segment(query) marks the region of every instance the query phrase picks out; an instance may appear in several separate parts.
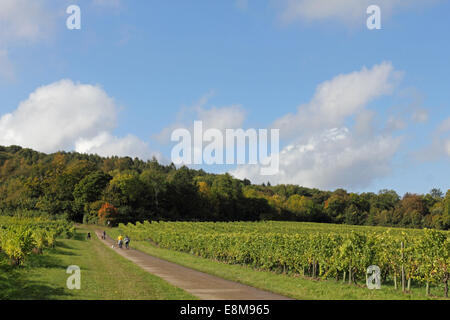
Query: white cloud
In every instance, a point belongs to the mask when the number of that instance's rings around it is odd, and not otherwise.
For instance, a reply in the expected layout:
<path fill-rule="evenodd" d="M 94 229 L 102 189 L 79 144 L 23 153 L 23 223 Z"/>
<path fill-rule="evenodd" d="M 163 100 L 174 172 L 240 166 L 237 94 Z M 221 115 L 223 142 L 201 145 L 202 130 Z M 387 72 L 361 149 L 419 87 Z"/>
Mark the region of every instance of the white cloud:
<path fill-rule="evenodd" d="M 373 135 L 375 131 L 375 130 L 373 122 L 375 116 L 375 112 L 371 110 L 363 110 L 356 115 L 354 130 L 355 134 L 357 134 L 362 137 L 369 136 Z"/>
<path fill-rule="evenodd" d="M 3 115 L 0 119 L 0 145 L 19 145 L 32 148 L 44 152 L 54 152 L 60 150 L 74 150 L 89 153 L 97 153 L 104 156 L 119 155 L 140 156 L 148 158 L 151 153 L 147 145 L 135 137 L 130 135 L 123 138 L 114 137 L 111 133 L 116 126 L 117 118 L 117 109 L 114 100 L 105 93 L 101 87 L 85 84 L 77 84 L 69 80 L 62 80 L 36 89 L 25 101 L 21 102 L 14 112 Z"/>
<path fill-rule="evenodd" d="M 438 1 L 433 0 L 429 1 L 413 0 L 335 0 L 277 0 L 281 8 L 280 18 L 285 22 L 289 23 L 297 20 L 309 22 L 329 20 L 343 22 L 347 24 L 351 24 L 363 22 L 367 17 L 366 10 L 369 5 L 376 5 L 380 6 L 382 14 L 382 18 L 390 15 L 396 11 L 419 5 L 429 5 Z"/>
<path fill-rule="evenodd" d="M 238 105 L 231 105 L 233 106 L 219 107 L 212 107 L 208 109 L 201 108 L 197 109 L 197 118 L 202 121 L 205 129 L 211 128 L 215 128 L 221 130 L 239 128 L 241 128 L 245 119 L 245 113 L 243 109 Z"/>
<path fill-rule="evenodd" d="M 122 156 L 137 157 L 143 159 L 149 159 L 154 156 L 159 160 L 163 159 L 162 155 L 151 151 L 148 144 L 135 136 L 131 135 L 130 134 L 122 138 L 115 137 L 110 132 L 101 132 L 96 137 L 89 139 L 80 138 L 75 143 L 75 150 L 81 153 L 96 154 L 104 156 L 109 156 L 113 155 L 118 156 Z"/>
<path fill-rule="evenodd" d="M 384 62 L 369 69 L 364 67 L 359 71 L 339 75 L 330 80 L 319 85 L 312 100 L 307 104 L 299 107 L 297 113 L 285 115 L 274 122 L 273 127 L 280 129 L 280 134 L 287 138 L 310 132 L 322 131 L 326 129 L 337 127 L 341 127 L 348 117 L 362 112 L 367 104 L 376 98 L 391 92 L 400 76 L 400 72 L 395 72 L 391 63 Z"/>
<path fill-rule="evenodd" d="M 2 0 L 0 3 L 0 46 L 3 47 L 8 44 L 19 42 L 33 42 L 47 37 L 51 31 L 51 27 L 54 21 L 53 11 L 46 9 L 46 0 L 35 0 L 31 1 L 27 0 Z"/>
<path fill-rule="evenodd" d="M 208 93 L 195 103 L 195 105 L 187 108 L 183 108 L 178 114 L 175 121 L 164 129 L 154 137 L 161 143 L 169 143 L 171 134 L 175 130 L 181 128 L 185 128 L 193 132 L 193 125 L 194 121 L 203 121 L 203 131 L 212 128 L 218 129 L 220 130 L 242 128 L 245 118 L 245 110 L 239 105 L 235 105 L 219 107 L 214 106 L 206 107 L 207 104 L 213 93 Z"/>
<path fill-rule="evenodd" d="M 69 149 L 73 146 L 73 142 L 79 137 L 94 138 L 98 132 L 112 130 L 116 123 L 115 103 L 100 87 L 76 84 L 69 80 L 63 80 L 58 82 L 39 88 L 31 94 L 27 100 L 22 102 L 13 113 L 3 115 L 0 119 L 0 138 L 1 144 L 16 144 L 34 148 L 46 152 L 51 152 L 61 149 Z"/>
<path fill-rule="evenodd" d="M 282 183 L 287 184 L 297 184 L 308 187 L 313 187 L 325 189 L 332 189 L 343 187 L 355 189 L 368 187 L 375 179 L 389 173 L 391 169 L 391 160 L 397 150 L 400 143 L 400 139 L 389 136 L 380 136 L 365 140 L 361 140 L 355 135 L 350 132 L 348 128 L 344 127 L 339 129 L 331 129 L 317 136 L 310 137 L 305 143 L 291 144 L 285 147 L 280 153 L 280 170 L 277 175 L 269 177 L 260 175 L 259 166 L 241 166 L 231 172 L 235 176 L 242 179 L 249 178 L 255 183 L 260 183 L 270 181 L 274 184 Z"/>
<path fill-rule="evenodd" d="M 240 166 L 230 173 L 240 178 L 248 178 L 254 182 L 289 183 L 326 189 L 332 189 L 340 187 L 353 188 L 361 188 L 368 187 L 376 179 L 384 176 L 390 172 L 392 160 L 400 145 L 401 139 L 392 135 L 395 128 L 387 132 L 375 127 L 373 120 L 375 113 L 365 108 L 369 103 L 380 96 L 391 93 L 394 89 L 399 76 L 390 63 L 384 62 L 370 69 L 364 68 L 356 72 L 340 75 L 319 85 L 311 101 L 299 107 L 297 113 L 287 115 L 275 121 L 272 127 L 279 128 L 282 139 L 289 139 L 289 144 L 280 151 L 280 172 L 273 176 L 261 176 L 259 166 Z M 351 117 L 355 119 L 353 128 L 348 127 L 348 121 Z"/>

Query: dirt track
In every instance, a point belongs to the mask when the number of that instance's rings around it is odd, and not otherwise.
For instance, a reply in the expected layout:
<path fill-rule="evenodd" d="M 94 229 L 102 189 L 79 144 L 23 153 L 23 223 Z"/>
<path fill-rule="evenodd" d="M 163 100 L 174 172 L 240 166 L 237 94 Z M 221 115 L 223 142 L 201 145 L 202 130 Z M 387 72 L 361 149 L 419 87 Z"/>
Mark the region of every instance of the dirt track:
<path fill-rule="evenodd" d="M 101 240 L 101 231 L 96 231 L 98 238 L 105 244 L 110 247 L 114 244 L 114 249 L 117 253 L 130 260 L 143 269 L 165 280 L 175 286 L 181 288 L 203 300 L 292 300 L 286 297 L 238 283 L 230 281 L 169 262 L 149 255 L 134 249 L 127 250 L 117 248 L 116 242 L 109 238 L 105 240 Z"/>

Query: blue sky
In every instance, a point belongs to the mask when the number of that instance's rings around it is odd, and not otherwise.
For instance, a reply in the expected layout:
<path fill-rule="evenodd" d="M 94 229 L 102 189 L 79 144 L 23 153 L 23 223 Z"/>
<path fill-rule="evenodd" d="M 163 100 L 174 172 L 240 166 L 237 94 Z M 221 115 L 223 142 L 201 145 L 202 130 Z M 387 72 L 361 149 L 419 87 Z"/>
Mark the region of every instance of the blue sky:
<path fill-rule="evenodd" d="M 161 159 L 170 159 L 171 143 L 166 133 L 177 126 L 192 127 L 193 120 L 200 119 L 210 123 L 209 127 L 277 128 L 281 122 L 281 148 L 311 146 L 309 151 L 286 152 L 287 158 L 280 157 L 282 175 L 264 178 L 247 166 L 231 169 L 236 176 L 249 178 L 255 182 L 291 183 L 328 189 L 343 187 L 353 191 L 377 191 L 384 188 L 395 189 L 400 193 L 411 192 L 424 193 L 435 187 L 448 190 L 450 178 L 450 89 L 450 41 L 448 37 L 450 1 L 432 1 L 424 5 L 419 1 L 370 1 L 342 0 L 337 6 L 325 0 L 214 1 L 204 0 L 192 1 L 60 0 L 4 0 L 0 6 L 0 67 L 0 144 L 18 144 L 46 152 L 66 150 L 147 157 L 157 154 Z M 365 9 L 368 4 L 380 4 L 382 16 L 382 30 L 367 30 Z M 65 9 L 73 3 L 81 7 L 81 30 L 67 30 Z M 335 128 L 344 135 L 324 140 L 324 134 Z M 332 107 L 346 110 L 342 116 L 332 119 Z M 206 171 L 220 172 L 229 168 L 205 166 Z M 360 97 L 351 109 L 345 101 Z M 331 89 L 320 91 L 321 85 L 329 83 Z M 70 118 L 74 126 L 66 123 Z"/>

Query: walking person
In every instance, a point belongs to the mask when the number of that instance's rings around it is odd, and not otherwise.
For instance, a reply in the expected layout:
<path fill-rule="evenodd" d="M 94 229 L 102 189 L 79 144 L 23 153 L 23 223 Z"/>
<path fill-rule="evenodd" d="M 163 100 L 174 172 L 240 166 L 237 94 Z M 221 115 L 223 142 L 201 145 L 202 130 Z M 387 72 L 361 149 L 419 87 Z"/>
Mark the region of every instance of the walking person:
<path fill-rule="evenodd" d="M 103 231 L 102 238 L 104 240 L 106 240 L 106 231 Z"/>
<path fill-rule="evenodd" d="M 129 248 L 130 239 L 127 235 L 124 240 L 125 245 L 126 249 L 130 249 Z"/>
<path fill-rule="evenodd" d="M 90 240 L 91 239 L 91 235 L 89 231 L 87 234 L 87 239 Z"/>
<path fill-rule="evenodd" d="M 119 235 L 118 240 L 118 244 L 119 248 L 122 248 L 123 242 L 123 236 L 121 235 Z"/>

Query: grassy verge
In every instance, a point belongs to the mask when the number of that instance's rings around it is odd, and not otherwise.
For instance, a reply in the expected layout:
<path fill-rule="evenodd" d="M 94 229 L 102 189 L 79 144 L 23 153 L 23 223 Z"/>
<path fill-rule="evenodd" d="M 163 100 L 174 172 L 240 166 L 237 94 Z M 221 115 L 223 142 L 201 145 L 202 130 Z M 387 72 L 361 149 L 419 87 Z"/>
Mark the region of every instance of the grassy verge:
<path fill-rule="evenodd" d="M 0 299 L 28 300 L 41 299 L 122 300 L 134 299 L 145 300 L 173 300 L 196 299 L 195 297 L 157 277 L 150 274 L 119 255 L 100 242 L 95 236 L 90 241 L 86 240 L 86 229 L 77 229 L 76 239 L 58 240 L 55 248 L 46 250 L 43 255 L 33 255 L 28 258 L 25 265 L 19 268 L 12 268 L 4 257 L 0 256 Z M 69 290 L 66 286 L 67 277 L 71 276 L 65 272 L 69 265 L 78 265 L 81 269 L 81 290 Z"/>
<path fill-rule="evenodd" d="M 333 300 L 408 300 L 420 300 L 438 298 L 443 298 L 440 288 L 435 290 L 439 297 L 426 297 L 424 288 L 413 288 L 412 292 L 404 294 L 399 290 L 395 290 L 392 285 L 383 285 L 381 290 L 369 290 L 364 285 L 358 286 L 345 284 L 331 280 L 318 280 L 310 279 L 295 275 L 288 275 L 256 270 L 247 266 L 237 265 L 232 265 L 203 258 L 186 253 L 174 251 L 157 247 L 148 242 L 140 241 L 133 241 L 132 247 L 149 254 L 193 269 L 214 275 L 225 279 L 242 283 L 258 288 L 280 294 L 297 299 L 318 300 L 324 299 Z M 119 235 L 117 229 L 112 229 L 107 231 L 111 237 L 115 238 Z"/>

